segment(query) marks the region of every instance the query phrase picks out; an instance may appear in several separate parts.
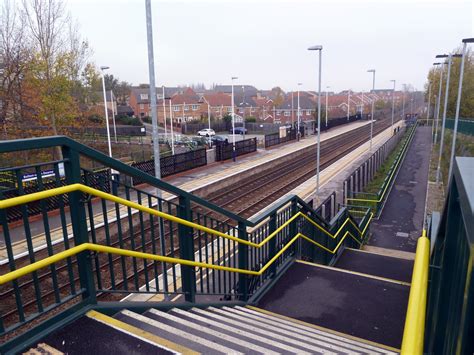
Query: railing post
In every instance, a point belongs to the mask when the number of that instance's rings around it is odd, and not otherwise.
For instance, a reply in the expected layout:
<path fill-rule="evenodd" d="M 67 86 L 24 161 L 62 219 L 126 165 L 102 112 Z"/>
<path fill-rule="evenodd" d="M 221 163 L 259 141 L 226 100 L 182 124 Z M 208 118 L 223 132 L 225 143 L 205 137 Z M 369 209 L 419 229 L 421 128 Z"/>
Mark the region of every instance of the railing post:
<path fill-rule="evenodd" d="M 274 236 L 269 242 L 269 251 L 268 260 L 269 260 L 275 256 L 276 252 L 276 236 Z M 269 235 L 276 231 L 276 214 L 275 212 L 270 215 L 269 226 Z M 272 277 L 273 278 L 276 274 L 276 262 L 274 262 L 269 268 L 270 273 L 270 277 Z"/>
<path fill-rule="evenodd" d="M 194 261 L 194 248 L 193 233 L 192 228 L 179 224 L 178 229 L 180 253 L 180 258 L 182 259 Z M 185 301 L 193 303 L 195 302 L 196 285 L 196 277 L 194 267 L 182 265 L 180 265 L 181 270 L 182 288 L 185 295 Z M 191 222 L 191 207 L 189 198 L 181 196 L 180 195 L 179 200 L 178 216 L 183 219 Z"/>
<path fill-rule="evenodd" d="M 288 240 L 289 240 L 295 236 L 296 236 L 299 231 L 298 228 L 298 219 L 295 219 L 290 225 L 289 233 L 290 233 Z M 294 197 L 291 203 L 291 213 L 290 218 L 294 216 L 295 216 L 298 211 L 297 201 Z M 301 249 L 300 247 L 301 243 L 301 239 L 299 239 L 297 244 L 295 246 L 295 253 L 300 259 L 301 257 Z"/>
<path fill-rule="evenodd" d="M 89 242 L 89 238 L 84 204 L 82 192 L 75 191 L 68 194 L 71 220 L 74 238 L 74 245 L 77 246 L 81 244 Z M 96 293 L 94 276 L 92 270 L 92 265 L 90 256 L 90 252 L 86 250 L 77 255 L 77 262 L 81 288 L 86 290 L 82 296 L 83 300 L 88 299 L 90 303 L 96 303 Z M 64 168 L 67 185 L 78 183 L 82 183 L 80 164 L 80 158 L 78 152 L 69 147 L 63 147 L 62 151 L 65 161 Z"/>
<path fill-rule="evenodd" d="M 249 270 L 248 253 L 248 245 L 242 243 L 238 243 L 238 263 L 239 269 Z M 239 273 L 239 291 L 241 301 L 247 301 L 248 297 L 248 281 L 249 275 L 241 273 Z M 238 222 L 238 238 L 244 240 L 248 240 L 248 236 L 246 230 L 246 225 L 242 222 Z"/>

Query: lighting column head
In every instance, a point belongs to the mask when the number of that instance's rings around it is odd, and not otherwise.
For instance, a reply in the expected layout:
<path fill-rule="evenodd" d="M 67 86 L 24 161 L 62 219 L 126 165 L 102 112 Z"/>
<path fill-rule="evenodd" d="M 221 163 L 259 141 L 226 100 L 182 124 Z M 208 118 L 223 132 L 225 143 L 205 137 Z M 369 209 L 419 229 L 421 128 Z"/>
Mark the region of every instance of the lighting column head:
<path fill-rule="evenodd" d="M 299 86 L 300 86 L 303 84 L 301 83 L 296 84 Z"/>
<path fill-rule="evenodd" d="M 231 77 L 232 82 L 233 81 L 239 78 L 237 77 Z"/>
<path fill-rule="evenodd" d="M 322 45 L 314 45 L 316 46 L 312 46 L 307 49 L 309 50 L 321 50 L 323 49 Z"/>
<path fill-rule="evenodd" d="M 109 66 L 102 66 L 100 67 L 101 71 L 102 71 L 106 70 L 110 68 Z"/>
<path fill-rule="evenodd" d="M 462 43 L 474 43 L 474 38 L 466 38 L 462 40 Z"/>
<path fill-rule="evenodd" d="M 368 70 L 367 71 L 367 72 L 374 73 L 377 71 L 374 69 L 370 69 Z"/>

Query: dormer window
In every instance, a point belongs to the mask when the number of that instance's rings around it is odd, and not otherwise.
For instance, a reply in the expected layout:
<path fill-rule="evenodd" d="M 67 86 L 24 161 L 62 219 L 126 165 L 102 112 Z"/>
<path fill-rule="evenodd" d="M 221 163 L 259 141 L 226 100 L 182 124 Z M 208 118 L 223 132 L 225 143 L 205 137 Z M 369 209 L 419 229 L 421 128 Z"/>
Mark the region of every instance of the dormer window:
<path fill-rule="evenodd" d="M 148 94 L 140 94 L 140 99 L 143 100 L 147 100 L 148 98 Z"/>

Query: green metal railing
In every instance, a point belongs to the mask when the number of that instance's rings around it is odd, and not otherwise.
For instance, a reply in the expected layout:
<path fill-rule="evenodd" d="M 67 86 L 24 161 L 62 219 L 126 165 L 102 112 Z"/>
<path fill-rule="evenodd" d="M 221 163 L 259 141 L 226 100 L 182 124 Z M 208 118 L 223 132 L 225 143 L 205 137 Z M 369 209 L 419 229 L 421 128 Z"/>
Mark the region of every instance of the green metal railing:
<path fill-rule="evenodd" d="M 429 279 L 427 314 L 424 353 L 454 354 L 474 354 L 474 223 L 474 187 L 473 182 L 474 158 L 456 157 L 446 202 L 439 226 L 433 221 L 430 226 L 429 235 L 433 247 L 431 251 Z M 436 236 L 432 233 L 437 230 Z"/>
<path fill-rule="evenodd" d="M 406 155 L 410 145 L 416 132 L 417 124 L 411 126 L 406 138 L 402 141 L 401 146 L 397 153 L 394 161 L 390 167 L 379 189 L 376 193 L 360 192 L 354 192 L 349 194 L 353 197 L 347 197 L 346 200 L 348 206 L 361 206 L 370 208 L 376 218 L 379 216 L 389 194 L 390 189 L 394 182 L 397 173 Z"/>
<path fill-rule="evenodd" d="M 60 324 L 73 314 L 81 314 L 90 307 L 117 309 L 136 307 L 169 307 L 169 301 L 184 307 L 189 304 L 198 305 L 203 302 L 249 302 L 258 298 L 296 257 L 329 264 L 342 246 L 359 247 L 364 240 L 371 217 L 370 210 L 360 211 L 357 220 L 344 207 L 329 223 L 297 196 L 289 196 L 269 210 L 251 219 L 244 218 L 65 137 L 51 137 L 14 141 L 0 142 L 0 154 L 33 149 L 50 149 L 60 145 L 64 159 L 36 164 L 38 186 L 44 188 L 42 170 L 50 169 L 54 171 L 53 182 L 46 189 L 53 189 L 82 182 L 81 165 L 85 160 L 93 160 L 119 173 L 110 179 L 103 177 L 98 180 L 96 188 L 149 209 L 122 203 L 118 200 L 78 190 L 65 192 L 34 200 L 27 200 L 17 205 L 22 215 L 22 225 L 9 224 L 7 218 L 9 208 L 0 208 L 0 220 L 6 255 L 0 262 L 4 274 L 83 245 L 97 245 L 149 255 L 167 256 L 173 259 L 141 258 L 123 254 L 103 253 L 85 249 L 0 285 L 0 301 L 7 306 L 0 313 L 0 335 L 6 335 L 33 321 L 46 320 L 43 325 L 15 338 L 1 349 L 10 349 L 42 332 L 44 327 Z M 160 190 L 163 197 L 123 184 L 130 178 L 139 179 Z M 134 294 L 149 295 L 158 301 L 144 305 L 139 302 L 116 302 L 125 296 Z M 14 176 L 21 177 L 31 166 L 8 168 Z M 33 219 L 28 215 L 33 206 L 41 211 L 40 218 Z M 48 199 L 54 199 L 59 207 L 54 211 L 47 211 Z M 195 267 L 193 262 L 220 266 L 216 269 L 202 266 Z M 18 178 L 18 195 L 24 195 L 22 180 Z M 170 218 L 145 211 L 160 210 Z M 271 261 L 271 265 L 261 273 L 254 273 Z M 249 273 L 234 272 L 235 269 L 253 271 Z M 59 316 L 52 315 L 59 308 L 63 309 Z M 171 262 L 165 260 L 183 260 L 187 263 Z M 179 220 L 189 221 L 193 224 L 181 224 Z"/>

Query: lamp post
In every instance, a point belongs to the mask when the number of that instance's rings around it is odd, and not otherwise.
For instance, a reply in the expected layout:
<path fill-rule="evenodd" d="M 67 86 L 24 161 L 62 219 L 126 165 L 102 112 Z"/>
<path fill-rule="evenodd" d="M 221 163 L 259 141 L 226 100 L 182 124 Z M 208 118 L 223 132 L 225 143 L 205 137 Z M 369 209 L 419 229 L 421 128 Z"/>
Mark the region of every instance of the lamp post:
<path fill-rule="evenodd" d="M 442 85 L 443 73 L 443 69 L 441 69 L 440 75 L 439 88 L 438 95 L 438 99 L 436 113 L 436 122 L 435 133 L 434 142 L 436 145 L 438 133 L 439 119 L 440 108 L 441 100 L 440 102 L 441 96 Z M 435 66 L 442 65 L 445 63 L 441 63 L 437 62 L 432 64 Z"/>
<path fill-rule="evenodd" d="M 402 110 L 401 119 L 404 119 L 405 111 L 405 104 L 406 88 L 406 84 L 403 84 L 403 88 L 402 105 Z"/>
<path fill-rule="evenodd" d="M 317 127 L 318 131 L 317 136 L 317 160 L 316 193 L 316 197 L 319 202 L 319 185 L 320 163 L 320 133 L 321 111 L 321 71 L 322 51 L 323 47 L 321 45 L 317 45 L 307 48 L 311 51 L 314 50 L 319 51 L 319 66 L 318 89 L 318 116 Z"/>
<path fill-rule="evenodd" d="M 165 139 L 167 139 L 167 130 L 166 113 L 165 95 L 165 87 L 163 84 L 162 89 L 162 93 L 163 107 L 164 125 L 164 129 Z"/>
<path fill-rule="evenodd" d="M 106 98 L 105 81 L 105 76 L 104 71 L 110 68 L 107 66 L 101 66 L 100 68 L 102 76 L 103 91 L 104 103 L 105 114 L 106 124 L 107 139 L 108 145 L 109 156 L 112 157 L 112 152 L 111 143 L 110 132 L 108 116 L 107 102 Z"/>
<path fill-rule="evenodd" d="M 350 117 L 350 88 L 348 91 L 348 98 L 347 107 L 348 105 L 347 112 L 347 121 L 349 121 Z"/>
<path fill-rule="evenodd" d="M 113 125 L 114 133 L 115 143 L 117 143 L 117 134 L 116 127 L 115 114 L 114 103 L 113 96 L 114 98 L 113 92 L 111 89 L 110 91 L 111 105 L 112 109 L 112 113 Z"/>
<path fill-rule="evenodd" d="M 370 133 L 370 150 L 372 150 L 372 144 L 373 130 L 374 112 L 374 108 L 375 98 L 373 98 L 372 103 L 371 110 L 371 114 Z M 372 93 L 375 94 L 375 74 L 376 70 L 375 69 L 371 69 L 366 71 L 369 72 L 373 74 L 373 82 Z"/>
<path fill-rule="evenodd" d="M 298 141 L 300 138 L 300 109 L 300 87 L 302 84 L 303 83 L 298 83 L 297 100 L 297 135 Z"/>
<path fill-rule="evenodd" d="M 235 163 L 236 160 L 236 156 L 235 137 L 235 117 L 234 98 L 234 80 L 239 79 L 236 77 L 232 77 L 231 80 L 231 96 L 232 94 L 231 98 L 232 120 L 233 145 L 233 149 L 232 158 Z"/>
<path fill-rule="evenodd" d="M 439 156 L 436 175 L 436 183 L 439 183 L 440 173 L 441 158 L 443 153 L 444 141 L 444 136 L 446 120 L 447 107 L 448 103 L 448 99 L 450 79 L 450 74 L 453 54 L 449 54 L 447 55 L 437 55 L 436 58 L 448 58 L 448 69 L 446 82 L 445 95 L 442 123 L 441 132 L 441 136 Z M 458 57 L 461 55 L 453 55 Z"/>
<path fill-rule="evenodd" d="M 461 57 L 460 75 L 458 89 L 458 93 L 456 105 L 455 118 L 453 133 L 453 137 L 452 144 L 450 161 L 448 177 L 448 185 L 451 178 L 453 166 L 456 143 L 457 133 L 460 109 L 460 105 L 462 90 L 463 75 L 465 60 L 467 44 L 470 43 L 474 43 L 474 38 L 467 38 L 462 40 L 463 45 L 463 49 Z"/>
<path fill-rule="evenodd" d="M 328 90 L 330 87 L 331 86 L 326 86 L 326 95 L 325 112 L 325 125 L 327 128 L 328 124 Z"/>
<path fill-rule="evenodd" d="M 429 83 L 428 94 L 428 100 L 427 115 L 427 119 L 426 123 L 428 126 L 429 122 L 430 109 L 431 99 L 431 87 L 432 87 L 431 83 Z"/>
<path fill-rule="evenodd" d="M 393 82 L 392 100 L 392 107 L 391 122 L 391 126 L 392 134 L 393 136 L 394 115 L 395 100 L 394 102 L 395 96 L 396 80 L 391 80 L 389 81 Z"/>
<path fill-rule="evenodd" d="M 242 119 L 243 125 L 243 140 L 245 140 L 245 108 L 246 104 L 245 99 L 245 87 L 246 86 L 242 85 L 242 105 L 241 105 L 243 109 Z"/>

